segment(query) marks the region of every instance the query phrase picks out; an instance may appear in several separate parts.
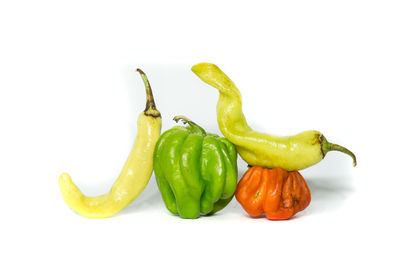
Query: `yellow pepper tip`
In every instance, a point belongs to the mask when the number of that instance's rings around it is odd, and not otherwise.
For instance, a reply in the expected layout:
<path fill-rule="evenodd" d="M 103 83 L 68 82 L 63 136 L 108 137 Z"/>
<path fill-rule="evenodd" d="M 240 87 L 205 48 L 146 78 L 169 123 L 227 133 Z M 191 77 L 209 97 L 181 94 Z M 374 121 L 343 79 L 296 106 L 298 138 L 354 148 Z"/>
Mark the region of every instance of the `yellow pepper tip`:
<path fill-rule="evenodd" d="M 199 63 L 193 66 L 192 66 L 191 70 L 196 74 L 200 73 L 201 72 L 216 70 L 220 70 L 219 69 L 216 65 L 211 63 L 207 63 L 203 62 L 204 63 Z"/>
<path fill-rule="evenodd" d="M 59 181 L 60 183 L 63 182 L 71 181 L 71 179 L 70 175 L 64 172 L 65 173 L 62 173 L 59 177 Z"/>

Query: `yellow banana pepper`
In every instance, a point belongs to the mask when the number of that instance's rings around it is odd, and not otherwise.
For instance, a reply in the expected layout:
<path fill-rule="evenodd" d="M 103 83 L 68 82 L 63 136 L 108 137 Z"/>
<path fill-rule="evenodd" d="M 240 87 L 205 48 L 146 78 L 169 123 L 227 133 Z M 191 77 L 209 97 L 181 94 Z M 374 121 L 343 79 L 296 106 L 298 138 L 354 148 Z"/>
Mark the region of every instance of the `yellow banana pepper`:
<path fill-rule="evenodd" d="M 161 127 L 161 117 L 160 113 L 156 108 L 150 85 L 144 72 L 139 69 L 136 69 L 141 75 L 146 87 L 146 109 L 139 115 L 137 123 L 138 128 L 135 143 L 123 168 L 118 179 L 117 179 L 108 193 L 97 197 L 90 197 L 83 195 L 79 189 L 72 181 L 69 175 L 66 173 L 61 174 L 59 178 L 59 187 L 65 202 L 75 211 L 79 214 L 88 218 L 107 218 L 117 213 L 123 209 L 139 196 L 148 183 L 153 171 L 153 154 L 156 143 L 160 135 Z"/>
<path fill-rule="evenodd" d="M 256 132 L 247 124 L 242 108 L 241 96 L 239 90 L 226 74 L 219 69 L 216 65 L 208 63 L 201 63 L 192 67 L 192 71 L 203 81 L 219 90 L 220 95 L 217 105 L 217 112 L 219 128 L 225 137 L 235 145 L 240 156 L 250 165 L 271 168 L 280 167 L 288 171 L 292 171 L 304 169 L 317 163 L 323 159 L 327 152 L 335 150 L 348 154 L 353 158 L 353 165 L 356 166 L 356 157 L 351 151 L 339 145 L 329 143 L 323 135 L 317 131 L 306 131 L 293 136 L 283 137 Z"/>

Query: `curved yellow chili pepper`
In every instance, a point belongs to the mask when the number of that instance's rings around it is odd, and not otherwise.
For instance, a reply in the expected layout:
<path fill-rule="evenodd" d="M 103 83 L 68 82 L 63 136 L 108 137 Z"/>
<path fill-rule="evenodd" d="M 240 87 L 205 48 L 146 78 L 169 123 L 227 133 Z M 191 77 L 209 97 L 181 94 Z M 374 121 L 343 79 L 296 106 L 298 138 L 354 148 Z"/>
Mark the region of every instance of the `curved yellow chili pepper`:
<path fill-rule="evenodd" d="M 156 143 L 160 135 L 161 127 L 161 117 L 160 113 L 156 108 L 150 85 L 145 74 L 140 69 L 136 69 L 141 75 L 146 87 L 146 109 L 139 115 L 137 123 L 138 128 L 135 143 L 123 168 L 118 179 L 117 179 L 108 193 L 97 197 L 90 197 L 83 195 L 79 189 L 72 181 L 69 175 L 65 173 L 61 174 L 59 178 L 59 186 L 65 202 L 75 211 L 79 214 L 88 218 L 107 218 L 117 213 L 123 209 L 136 199 L 147 185 L 153 171 L 153 154 Z"/>
<path fill-rule="evenodd" d="M 293 136 L 283 137 L 260 133 L 252 130 L 248 124 L 242 111 L 242 107 L 241 96 L 239 90 L 226 74 L 219 69 L 216 65 L 208 63 L 200 63 L 192 67 L 192 71 L 203 81 L 219 90 L 220 95 L 217 105 L 217 112 L 219 128 L 225 137 L 235 145 L 240 156 L 250 165 L 271 168 L 280 167 L 288 171 L 301 170 L 317 163 L 323 159 L 327 152 L 335 150 L 348 154 L 353 158 L 353 165 L 356 166 L 356 156 L 349 150 L 336 144 L 329 143 L 323 135 L 317 131 L 306 131 Z"/>

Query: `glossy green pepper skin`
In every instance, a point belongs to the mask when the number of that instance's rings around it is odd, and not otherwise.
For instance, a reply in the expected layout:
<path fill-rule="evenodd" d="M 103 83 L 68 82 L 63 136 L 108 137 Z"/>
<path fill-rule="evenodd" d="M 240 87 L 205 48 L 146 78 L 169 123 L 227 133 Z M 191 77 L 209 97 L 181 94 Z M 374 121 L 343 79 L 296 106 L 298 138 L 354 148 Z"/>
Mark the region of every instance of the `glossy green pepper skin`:
<path fill-rule="evenodd" d="M 198 218 L 200 214 L 209 215 L 214 213 L 224 208 L 231 200 L 234 195 L 237 183 L 237 153 L 233 144 L 225 138 L 219 137 L 218 135 L 207 133 L 199 126 L 183 116 L 178 116 L 173 119 L 178 122 L 180 120 L 188 124 L 186 127 L 178 126 L 172 128 L 162 134 L 157 143 L 154 153 L 154 171 L 159 189 L 167 209 L 174 214 L 178 214 L 183 218 Z"/>

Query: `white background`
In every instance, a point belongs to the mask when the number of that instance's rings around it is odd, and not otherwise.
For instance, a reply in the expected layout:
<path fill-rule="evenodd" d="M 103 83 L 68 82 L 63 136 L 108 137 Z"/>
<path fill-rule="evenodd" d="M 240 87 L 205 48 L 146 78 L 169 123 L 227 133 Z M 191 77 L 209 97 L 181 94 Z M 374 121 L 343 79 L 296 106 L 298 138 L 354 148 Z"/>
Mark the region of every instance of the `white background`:
<path fill-rule="evenodd" d="M 358 266 L 369 263 L 375 266 L 399 266 L 399 159 L 399 98 L 396 94 L 400 87 L 400 5 L 398 1 L 339 0 L 335 1 L 143 1 L 16 1 L 0 1 L 0 208 L 0 266 L 7 266 L 236 266 Z M 89 220 L 75 214 L 63 201 L 58 189 L 58 175 L 65 171 L 71 174 L 73 180 L 88 196 L 106 193 L 118 175 L 134 141 L 137 115 L 144 109 L 144 89 L 140 76 L 134 71 L 138 66 L 146 72 L 152 85 L 157 105 L 163 116 L 163 131 L 173 126 L 172 116 L 179 114 L 186 115 L 211 132 L 220 133 L 216 121 L 217 91 L 199 80 L 190 70 L 192 65 L 203 61 L 215 63 L 232 78 L 242 93 L 244 114 L 254 130 L 288 136 L 309 129 L 321 130 L 330 141 L 346 146 L 358 156 L 358 166 L 353 169 L 350 157 L 333 151 L 319 164 L 302 171 L 311 189 L 312 201 L 309 207 L 291 220 L 276 222 L 249 218 L 235 199 L 217 215 L 193 220 L 184 220 L 170 214 L 164 206 L 153 177 L 142 195 L 121 213 L 109 219 Z M 247 167 L 241 158 L 238 165 L 240 178 Z"/>

